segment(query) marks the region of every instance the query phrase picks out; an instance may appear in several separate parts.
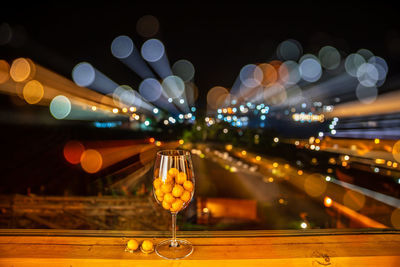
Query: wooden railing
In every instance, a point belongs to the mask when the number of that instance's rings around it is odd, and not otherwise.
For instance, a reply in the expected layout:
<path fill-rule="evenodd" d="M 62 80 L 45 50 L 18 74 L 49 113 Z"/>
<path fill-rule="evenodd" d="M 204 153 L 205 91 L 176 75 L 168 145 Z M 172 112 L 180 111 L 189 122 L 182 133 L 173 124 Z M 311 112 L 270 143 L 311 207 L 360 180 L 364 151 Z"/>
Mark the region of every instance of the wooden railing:
<path fill-rule="evenodd" d="M 384 230 L 316 230 L 300 231 L 296 230 L 278 231 L 218 231 L 178 232 L 178 237 L 187 239 L 194 244 L 194 252 L 187 259 L 176 261 L 165 260 L 154 254 L 144 254 L 140 252 L 130 253 L 124 252 L 124 248 L 130 237 L 139 240 L 150 239 L 156 244 L 162 240 L 169 237 L 169 232 L 135 231 L 100 231 L 68 230 L 0 230 L 0 266 L 96 266 L 197 266 L 400 266 L 400 231 Z"/>

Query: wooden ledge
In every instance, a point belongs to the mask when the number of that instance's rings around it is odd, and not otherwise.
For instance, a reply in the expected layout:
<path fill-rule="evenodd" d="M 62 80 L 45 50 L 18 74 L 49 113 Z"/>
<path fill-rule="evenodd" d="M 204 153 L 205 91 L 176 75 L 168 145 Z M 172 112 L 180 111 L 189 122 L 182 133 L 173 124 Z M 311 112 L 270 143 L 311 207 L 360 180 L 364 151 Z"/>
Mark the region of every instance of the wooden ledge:
<path fill-rule="evenodd" d="M 177 237 L 183 237 L 194 244 L 194 252 L 187 259 L 176 261 L 163 260 L 154 253 L 147 255 L 140 252 L 132 253 L 123 252 L 128 239 L 134 237 L 139 241 L 150 238 L 155 244 L 170 236 L 169 232 L 100 231 L 48 230 L 0 230 L 0 266 L 141 266 L 214 266 L 272 266 L 341 266 L 349 264 L 365 266 L 400 266 L 400 232 L 388 230 L 383 231 L 375 230 L 319 230 L 297 231 L 293 230 L 283 231 L 236 231 L 196 232 L 179 232 Z"/>

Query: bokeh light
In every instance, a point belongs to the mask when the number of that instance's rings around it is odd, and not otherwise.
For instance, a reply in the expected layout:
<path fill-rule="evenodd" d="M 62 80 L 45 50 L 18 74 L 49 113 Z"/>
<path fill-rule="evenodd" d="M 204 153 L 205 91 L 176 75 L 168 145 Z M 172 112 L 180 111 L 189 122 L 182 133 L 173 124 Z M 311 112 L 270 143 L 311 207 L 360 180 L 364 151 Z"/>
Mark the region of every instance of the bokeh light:
<path fill-rule="evenodd" d="M 303 51 L 301 44 L 297 41 L 292 39 L 289 39 L 282 42 L 278 45 L 276 53 L 277 53 L 278 58 L 284 61 L 288 60 L 297 61 L 300 57 L 302 55 Z"/>
<path fill-rule="evenodd" d="M 75 83 L 80 86 L 83 87 L 89 87 L 95 80 L 95 70 L 93 66 L 90 63 L 86 62 L 81 62 L 74 67 L 72 71 L 72 77 Z"/>
<path fill-rule="evenodd" d="M 197 86 L 192 82 L 185 82 L 185 94 L 187 98 L 189 104 L 193 104 L 197 99 L 199 95 L 199 91 Z"/>
<path fill-rule="evenodd" d="M 192 63 L 189 61 L 185 59 L 182 59 L 177 61 L 173 64 L 172 69 L 173 74 L 180 77 L 184 82 L 188 82 L 192 80 L 194 78 L 195 70 L 195 69 Z"/>
<path fill-rule="evenodd" d="M 229 95 L 229 93 L 227 89 L 223 87 L 219 86 L 218 86 L 211 88 L 207 94 L 207 101 L 208 105 L 212 108 L 218 108 L 218 98 L 222 97 L 220 96 L 225 96 Z"/>
<path fill-rule="evenodd" d="M 315 82 L 320 79 L 320 78 L 322 74 L 322 69 L 318 59 L 314 56 L 307 54 L 308 55 L 304 55 L 300 61 L 299 71 L 302 78 L 304 80 L 308 82 Z"/>
<path fill-rule="evenodd" d="M 343 201 L 344 205 L 352 209 L 357 211 L 361 209 L 364 206 L 366 199 L 364 195 L 358 192 L 350 190 L 349 190 L 344 194 L 343 199 Z"/>
<path fill-rule="evenodd" d="M 267 87 L 265 87 L 263 91 L 263 97 L 265 102 L 270 105 L 276 105 L 281 104 L 285 101 L 287 97 L 285 87 L 278 83 L 277 83 Z"/>
<path fill-rule="evenodd" d="M 260 85 L 263 80 L 263 71 L 257 66 L 253 64 L 248 64 L 241 69 L 239 77 L 243 85 L 250 88 Z"/>
<path fill-rule="evenodd" d="M 154 102 L 155 101 L 161 96 L 162 92 L 162 87 L 158 80 L 157 80 L 153 78 L 148 78 L 144 80 L 143 80 L 139 86 L 139 93 L 148 101 Z"/>
<path fill-rule="evenodd" d="M 10 75 L 13 80 L 17 82 L 22 82 L 28 80 L 28 78 L 33 77 L 35 73 L 35 67 L 34 63 L 30 60 L 25 58 L 18 58 L 13 61 L 10 70 Z"/>
<path fill-rule="evenodd" d="M 161 59 L 165 53 L 165 48 L 163 44 L 160 40 L 156 39 L 150 39 L 145 42 L 142 46 L 141 51 L 142 56 L 146 61 L 151 62 L 155 62 Z"/>
<path fill-rule="evenodd" d="M 84 171 L 88 173 L 94 173 L 98 172 L 101 168 L 103 164 L 103 158 L 99 151 L 98 151 L 94 149 L 86 149 L 82 154 L 80 160 L 81 166 Z"/>
<path fill-rule="evenodd" d="M 85 149 L 84 145 L 81 142 L 73 140 L 72 141 L 68 141 L 64 146 L 63 153 L 64 156 L 67 161 L 72 164 L 79 164 L 82 155 L 85 150 Z"/>
<path fill-rule="evenodd" d="M 169 98 L 177 98 L 181 96 L 185 89 L 185 85 L 183 81 L 180 77 L 172 75 L 167 77 L 162 81 L 162 87 Z"/>
<path fill-rule="evenodd" d="M 43 97 L 44 93 L 44 88 L 42 84 L 38 81 L 36 80 L 32 80 L 28 82 L 27 82 L 23 88 L 23 96 L 26 102 L 30 104 L 35 104 L 39 102 L 40 102 Z"/>
<path fill-rule="evenodd" d="M 392 154 L 395 160 L 400 163 L 400 140 L 399 140 L 393 145 L 392 150 Z"/>
<path fill-rule="evenodd" d="M 374 87 L 379 79 L 379 74 L 377 68 L 373 65 L 369 63 L 364 63 L 362 64 L 361 64 L 357 71 L 356 76 L 357 74 L 357 78 L 362 85 L 366 87 Z"/>
<path fill-rule="evenodd" d="M 159 22 L 157 18 L 151 15 L 146 15 L 139 18 L 139 19 L 136 24 L 136 29 L 139 35 L 140 35 L 147 38 L 152 37 L 158 33 L 159 29 Z"/>
<path fill-rule="evenodd" d="M 356 95 L 359 101 L 365 104 L 369 104 L 375 101 L 377 97 L 378 93 L 378 89 L 375 87 L 368 87 L 364 86 L 361 84 L 359 84 L 356 88 Z"/>
<path fill-rule="evenodd" d="M 374 54 L 369 50 L 364 48 L 360 49 L 357 52 L 357 54 L 361 55 L 367 62 L 372 56 L 373 58 Z"/>
<path fill-rule="evenodd" d="M 231 95 L 229 94 L 221 94 L 223 95 L 219 95 L 215 101 L 217 107 L 223 107 L 228 106 L 231 102 Z"/>
<path fill-rule="evenodd" d="M 2 84 L 8 81 L 10 77 L 10 66 L 8 62 L 4 60 L 0 60 L 0 84 Z"/>
<path fill-rule="evenodd" d="M 345 69 L 348 74 L 353 77 L 357 77 L 357 73 L 358 69 L 362 64 L 366 63 L 365 59 L 360 55 L 358 54 L 353 53 L 353 54 L 348 55 L 345 61 Z"/>
<path fill-rule="evenodd" d="M 289 60 L 282 63 L 282 64 L 279 68 L 279 77 L 282 82 L 286 85 L 292 85 L 297 83 L 300 81 L 301 77 L 299 70 L 299 66 L 296 62 L 292 61 Z"/>
<path fill-rule="evenodd" d="M 114 104 L 120 106 L 118 107 L 123 108 L 126 106 L 132 106 L 141 107 L 143 102 L 139 94 L 130 87 L 131 86 L 125 85 L 119 85 L 114 91 L 112 95 L 113 97 Z"/>
<path fill-rule="evenodd" d="M 324 205 L 327 207 L 331 207 L 333 203 L 332 199 L 330 197 L 326 196 L 324 199 Z"/>
<path fill-rule="evenodd" d="M 269 64 L 265 63 L 258 65 L 259 69 L 261 69 L 263 73 L 263 76 L 262 85 L 267 86 L 276 82 L 278 78 L 278 74 L 276 68 L 273 66 Z"/>
<path fill-rule="evenodd" d="M 312 197 L 318 197 L 322 195 L 325 191 L 327 187 L 327 183 L 323 176 L 319 174 L 313 174 L 307 176 L 304 181 L 304 189 L 306 193 Z"/>
<path fill-rule="evenodd" d="M 368 60 L 368 63 L 373 64 L 373 66 L 377 69 L 378 73 L 378 77 L 377 86 L 380 86 L 385 82 L 388 71 L 388 66 L 386 62 L 383 58 L 374 56 Z"/>
<path fill-rule="evenodd" d="M 304 99 L 302 95 L 302 90 L 299 86 L 295 85 L 294 85 L 286 89 L 286 97 L 287 95 L 286 104 L 289 105 L 295 105 L 304 100 Z"/>
<path fill-rule="evenodd" d="M 65 96 L 61 95 L 57 95 L 59 96 L 54 97 L 51 102 L 50 105 L 50 112 L 53 117 L 57 119 L 63 119 L 67 117 L 70 114 L 71 110 L 71 103 L 69 99 Z"/>
<path fill-rule="evenodd" d="M 325 46 L 320 49 L 318 56 L 322 66 L 326 69 L 331 70 L 336 69 L 340 64 L 341 58 L 340 54 L 337 49 L 331 46 Z"/>
<path fill-rule="evenodd" d="M 130 37 L 123 35 L 116 37 L 112 42 L 111 47 L 111 51 L 113 55 L 117 58 L 122 59 L 126 58 L 132 54 L 134 47 L 133 41 L 132 41 Z"/>

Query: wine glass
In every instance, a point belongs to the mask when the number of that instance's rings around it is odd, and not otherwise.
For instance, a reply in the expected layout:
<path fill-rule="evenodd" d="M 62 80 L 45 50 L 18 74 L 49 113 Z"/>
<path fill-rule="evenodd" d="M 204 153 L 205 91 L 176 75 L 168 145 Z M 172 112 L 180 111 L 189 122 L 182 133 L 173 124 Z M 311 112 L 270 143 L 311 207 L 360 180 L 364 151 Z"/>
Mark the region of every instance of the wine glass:
<path fill-rule="evenodd" d="M 162 150 L 157 153 L 154 169 L 153 191 L 156 201 L 165 209 L 172 213 L 172 239 L 165 240 L 159 243 L 156 247 L 156 253 L 161 257 L 168 259 L 181 259 L 190 255 L 193 251 L 193 247 L 191 243 L 185 240 L 176 238 L 176 219 L 178 212 L 187 207 L 193 197 L 195 182 L 190 152 L 183 150 Z"/>

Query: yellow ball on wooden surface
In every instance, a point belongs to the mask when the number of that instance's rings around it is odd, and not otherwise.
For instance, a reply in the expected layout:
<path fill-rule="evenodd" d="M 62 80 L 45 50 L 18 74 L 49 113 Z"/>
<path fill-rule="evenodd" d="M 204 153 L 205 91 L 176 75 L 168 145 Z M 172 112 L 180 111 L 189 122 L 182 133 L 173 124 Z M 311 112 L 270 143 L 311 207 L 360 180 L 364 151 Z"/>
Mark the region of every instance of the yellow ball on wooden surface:
<path fill-rule="evenodd" d="M 127 248 L 130 250 L 137 250 L 137 249 L 139 245 L 139 243 L 134 239 L 130 239 L 132 240 L 129 240 L 127 244 Z"/>
<path fill-rule="evenodd" d="M 149 240 L 144 240 L 142 243 L 141 247 L 143 252 L 152 252 L 154 248 L 154 247 L 153 243 Z"/>

